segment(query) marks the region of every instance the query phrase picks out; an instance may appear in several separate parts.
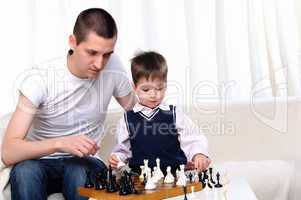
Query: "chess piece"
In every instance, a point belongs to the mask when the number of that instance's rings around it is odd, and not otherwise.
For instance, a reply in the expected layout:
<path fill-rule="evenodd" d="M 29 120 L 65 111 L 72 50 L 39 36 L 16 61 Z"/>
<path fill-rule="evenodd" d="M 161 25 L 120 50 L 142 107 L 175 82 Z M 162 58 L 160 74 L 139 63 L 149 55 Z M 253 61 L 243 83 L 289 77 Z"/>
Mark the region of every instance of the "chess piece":
<path fill-rule="evenodd" d="M 223 187 L 221 183 L 220 185 L 220 174 L 218 173 L 216 174 L 217 184 L 215 184 L 215 188 L 219 188 Z"/>
<path fill-rule="evenodd" d="M 185 167 L 184 165 L 180 165 L 180 168 L 179 177 L 176 183 L 176 185 L 181 186 L 185 186 L 186 184 L 186 178 L 187 180 L 184 169 Z"/>
<path fill-rule="evenodd" d="M 148 173 L 146 185 L 145 183 L 145 189 L 147 190 L 151 190 L 156 188 L 156 186 L 152 179 L 151 174 L 150 172 L 146 172 Z"/>
<path fill-rule="evenodd" d="M 109 178 L 107 186 L 106 191 L 112 193 L 112 192 L 116 192 L 117 191 L 116 176 L 112 175 L 112 169 L 110 165 L 109 166 Z"/>
<path fill-rule="evenodd" d="M 133 175 L 135 175 L 135 173 L 130 173 L 132 172 L 128 173 L 129 187 L 132 195 L 133 194 L 137 194 L 137 191 L 135 187 L 134 182 L 132 178 Z"/>
<path fill-rule="evenodd" d="M 188 200 L 187 197 L 187 187 L 186 184 L 183 188 L 184 192 L 184 200 Z"/>
<path fill-rule="evenodd" d="M 170 184 L 168 183 L 174 183 L 174 177 L 171 172 L 171 168 L 169 165 L 166 170 L 167 174 L 164 180 L 164 183 Z"/>
<path fill-rule="evenodd" d="M 126 184 L 125 176 L 123 175 L 122 174 L 120 181 L 120 187 L 119 194 L 122 195 L 127 195 L 128 193 L 127 187 Z"/>
<path fill-rule="evenodd" d="M 145 172 L 144 170 L 144 166 L 140 166 L 141 172 L 140 176 L 139 177 L 140 181 L 144 180 L 144 176 Z"/>
<path fill-rule="evenodd" d="M 210 181 L 213 185 L 217 183 L 213 180 L 213 168 L 210 167 L 209 169 L 209 173 Z"/>
<path fill-rule="evenodd" d="M 193 175 L 190 171 L 189 175 L 189 179 L 190 183 L 192 183 Z"/>
<path fill-rule="evenodd" d="M 164 175 L 161 169 L 160 164 L 160 160 L 158 157 L 156 160 L 157 170 L 156 174 L 159 180 L 162 178 L 164 178 Z"/>
<path fill-rule="evenodd" d="M 91 171 L 89 171 L 85 174 L 87 174 L 86 181 L 84 187 L 87 188 L 93 188 L 94 186 L 93 182 L 92 181 L 92 175 Z"/>
<path fill-rule="evenodd" d="M 143 176 L 143 180 L 142 184 L 145 185 L 146 185 L 147 180 L 146 175 L 146 173 L 144 173 Z"/>

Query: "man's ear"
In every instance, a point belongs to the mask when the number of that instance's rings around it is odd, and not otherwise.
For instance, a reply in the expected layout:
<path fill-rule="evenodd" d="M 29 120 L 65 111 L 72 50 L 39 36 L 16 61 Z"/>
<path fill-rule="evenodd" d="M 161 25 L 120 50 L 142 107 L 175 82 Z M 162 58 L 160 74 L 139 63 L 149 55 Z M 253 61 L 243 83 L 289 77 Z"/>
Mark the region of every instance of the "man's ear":
<path fill-rule="evenodd" d="M 75 35 L 74 36 L 73 34 L 69 36 L 69 43 L 70 49 L 73 49 L 71 50 L 75 49 L 76 45 L 77 47 L 77 43 Z"/>

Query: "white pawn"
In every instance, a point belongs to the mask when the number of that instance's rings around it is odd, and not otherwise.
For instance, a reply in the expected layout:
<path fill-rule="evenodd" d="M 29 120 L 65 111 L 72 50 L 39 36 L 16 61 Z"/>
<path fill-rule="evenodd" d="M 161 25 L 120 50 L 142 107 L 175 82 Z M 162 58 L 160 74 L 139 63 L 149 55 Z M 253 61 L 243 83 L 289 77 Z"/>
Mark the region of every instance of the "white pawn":
<path fill-rule="evenodd" d="M 154 183 L 157 183 L 158 182 L 160 178 L 158 176 L 157 171 L 157 167 L 155 167 L 153 168 L 152 179 Z"/>
<path fill-rule="evenodd" d="M 151 171 L 149 167 L 146 173 L 148 174 L 147 179 L 147 181 L 145 187 L 146 190 L 151 190 L 156 188 L 156 186 L 154 182 L 153 181 L 152 177 L 151 176 Z"/>
<path fill-rule="evenodd" d="M 144 178 L 144 172 L 145 174 L 144 166 L 140 166 L 141 172 L 141 173 L 139 177 L 140 180 L 143 180 Z"/>
<path fill-rule="evenodd" d="M 164 183 L 173 183 L 174 181 L 174 177 L 171 172 L 171 168 L 169 165 L 166 170 L 167 174 L 164 180 Z"/>
<path fill-rule="evenodd" d="M 185 166 L 184 165 L 180 165 L 180 168 L 179 177 L 177 181 L 176 185 L 181 186 L 185 186 L 186 184 L 187 179 L 184 171 Z"/>
<path fill-rule="evenodd" d="M 151 172 L 151 170 L 148 166 L 148 160 L 146 159 L 144 159 L 144 171 L 147 177 L 148 177 L 148 172 L 152 173 Z"/>
<path fill-rule="evenodd" d="M 160 160 L 158 157 L 156 160 L 157 168 L 157 172 L 156 173 L 159 179 L 164 178 L 164 175 L 162 171 L 161 172 L 160 164 Z"/>

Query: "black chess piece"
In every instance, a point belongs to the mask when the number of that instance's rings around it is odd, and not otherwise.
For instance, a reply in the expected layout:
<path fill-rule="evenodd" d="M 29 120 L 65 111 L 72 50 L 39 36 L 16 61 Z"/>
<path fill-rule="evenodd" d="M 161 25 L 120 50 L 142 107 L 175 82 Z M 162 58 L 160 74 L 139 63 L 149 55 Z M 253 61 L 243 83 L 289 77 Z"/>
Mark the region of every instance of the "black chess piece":
<path fill-rule="evenodd" d="M 146 173 L 144 173 L 143 176 L 144 177 L 143 180 L 142 185 L 146 185 L 147 180 L 146 177 Z"/>
<path fill-rule="evenodd" d="M 184 193 L 184 200 L 188 200 L 187 195 L 187 186 L 185 186 L 183 187 Z"/>
<path fill-rule="evenodd" d="M 190 172 L 188 176 L 189 176 L 189 180 L 191 184 L 192 182 L 193 174 Z"/>
<path fill-rule="evenodd" d="M 92 179 L 92 175 L 91 171 L 87 171 L 89 172 L 86 172 L 86 176 L 87 174 L 85 183 L 84 187 L 87 188 L 93 188 L 94 186 Z"/>
<path fill-rule="evenodd" d="M 126 176 L 122 175 L 120 181 L 120 187 L 119 194 L 122 195 L 127 195 L 128 193 L 126 182 L 125 177 Z"/>
<path fill-rule="evenodd" d="M 137 174 L 135 173 L 129 172 L 128 175 L 128 179 L 129 183 L 128 186 L 129 184 L 129 189 L 132 195 L 133 194 L 137 194 L 137 191 L 135 187 L 134 182 L 132 178 L 133 174 L 135 176 L 136 175 L 137 177 Z"/>
<path fill-rule="evenodd" d="M 110 193 L 115 192 L 117 191 L 116 178 L 117 177 L 112 175 L 112 169 L 110 165 L 109 167 L 109 177 L 107 186 L 106 191 Z"/>
<path fill-rule="evenodd" d="M 213 170 L 210 166 L 209 171 L 210 177 L 210 181 L 212 184 L 216 184 L 216 183 L 213 179 Z"/>
<path fill-rule="evenodd" d="M 217 184 L 216 183 L 215 188 L 220 188 L 224 186 L 221 184 L 220 183 L 220 174 L 218 173 L 216 174 Z"/>

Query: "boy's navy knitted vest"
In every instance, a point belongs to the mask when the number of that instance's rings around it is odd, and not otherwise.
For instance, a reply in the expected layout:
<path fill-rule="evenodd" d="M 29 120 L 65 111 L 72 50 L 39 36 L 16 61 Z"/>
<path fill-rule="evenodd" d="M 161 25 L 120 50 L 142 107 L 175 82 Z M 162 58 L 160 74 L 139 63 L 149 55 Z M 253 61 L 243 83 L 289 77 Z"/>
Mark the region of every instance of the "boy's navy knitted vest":
<path fill-rule="evenodd" d="M 145 116 L 142 112 L 138 112 L 128 111 L 125 115 L 125 119 L 129 133 L 130 143 L 131 145 L 132 157 L 129 162 L 129 165 L 132 170 L 138 172 L 140 171 L 140 166 L 144 165 L 143 160 L 148 158 L 149 167 L 153 168 L 156 164 L 156 158 L 160 159 L 161 170 L 165 173 L 167 166 L 171 166 L 173 173 L 178 168 L 180 164 L 187 164 L 187 159 L 184 153 L 180 147 L 180 143 L 178 139 L 178 133 L 176 127 L 176 123 L 175 107 L 170 104 L 170 110 L 166 111 L 158 108 L 150 117 Z"/>

